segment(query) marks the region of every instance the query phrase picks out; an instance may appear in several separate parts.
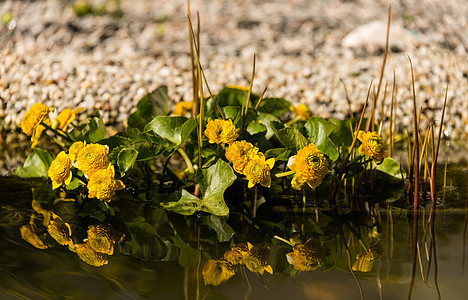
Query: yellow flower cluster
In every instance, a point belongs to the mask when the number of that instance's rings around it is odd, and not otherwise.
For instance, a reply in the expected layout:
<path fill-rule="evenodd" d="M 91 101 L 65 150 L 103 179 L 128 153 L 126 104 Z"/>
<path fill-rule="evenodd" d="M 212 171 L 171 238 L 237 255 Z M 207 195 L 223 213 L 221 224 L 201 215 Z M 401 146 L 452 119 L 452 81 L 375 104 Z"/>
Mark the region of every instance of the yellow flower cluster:
<path fill-rule="evenodd" d="M 52 108 L 48 108 L 45 104 L 41 103 L 34 103 L 31 107 L 27 112 L 23 118 L 21 122 L 20 126 L 22 130 L 26 135 L 30 136 L 34 135 L 35 130 L 38 126 L 43 120 L 48 119 L 48 116 Z"/>
<path fill-rule="evenodd" d="M 240 141 L 236 141 L 229 145 L 228 149 L 227 149 L 225 154 L 226 158 L 233 163 L 233 167 L 236 172 L 243 174 L 245 167 L 250 160 L 256 156 L 260 154 L 258 148 L 253 146 L 252 144 L 244 140 Z"/>
<path fill-rule="evenodd" d="M 292 170 L 296 172 L 295 176 L 292 181 L 291 184 L 294 189 L 300 190 L 303 184 L 306 183 L 312 188 L 314 188 L 321 184 L 322 180 L 328 172 L 328 162 L 326 158 L 322 152 L 312 143 L 298 151 L 296 156 L 291 157 L 288 162 L 288 167 Z"/>
<path fill-rule="evenodd" d="M 71 161 L 68 155 L 62 150 L 52 162 L 48 170 L 48 175 L 52 181 L 52 189 L 56 189 L 62 185 L 63 182 L 67 185 L 70 184 L 72 178 L 71 165 Z"/>
<path fill-rule="evenodd" d="M 72 232 L 69 224 L 64 222 L 59 216 L 53 213 L 52 214 L 52 219 L 51 219 L 49 224 L 47 230 L 52 238 L 53 238 L 61 245 L 72 246 L 73 244 L 71 237 Z"/>
<path fill-rule="evenodd" d="M 89 144 L 87 145 L 83 142 L 75 142 L 70 146 L 68 156 L 64 151 L 60 152 L 49 167 L 48 174 L 52 181 L 53 189 L 56 189 L 64 183 L 68 185 L 72 179 L 71 167 L 75 166 L 87 176 L 89 180 L 87 185 L 89 198 L 96 198 L 102 201 L 111 201 L 112 198 L 116 191 L 123 189 L 125 186 L 121 180 L 115 180 L 115 171 L 113 166 L 107 157 L 108 151 L 108 147 L 100 144 Z"/>
<path fill-rule="evenodd" d="M 216 119 L 214 120 L 209 119 L 206 128 L 204 132 L 205 136 L 209 138 L 209 143 L 215 143 L 220 144 L 223 146 L 226 144 L 231 144 L 237 139 L 238 135 L 238 131 L 233 124 L 231 119 L 227 120 Z"/>
<path fill-rule="evenodd" d="M 299 104 L 299 105 L 295 107 L 291 107 L 291 110 L 298 116 L 303 120 L 306 121 L 314 115 L 307 105 L 303 104 Z"/>
<path fill-rule="evenodd" d="M 84 243 L 74 245 L 70 247 L 70 250 L 77 253 L 80 259 L 93 266 L 99 267 L 108 264 L 108 255 L 113 255 L 114 243 L 120 243 L 125 237 L 125 235 L 112 228 L 110 225 L 94 225 L 88 227 L 88 238 L 84 239 Z"/>
<path fill-rule="evenodd" d="M 365 252 L 363 254 L 359 254 L 356 256 L 356 260 L 352 267 L 353 271 L 367 272 L 371 271 L 372 267 L 374 261 L 382 257 L 383 250 L 383 246 L 381 240 L 378 240 L 370 245 L 369 249 Z"/>
<path fill-rule="evenodd" d="M 36 147 L 42 134 L 46 128 L 44 125 L 51 127 L 53 129 L 59 128 L 60 130 L 65 131 L 68 125 L 76 118 L 76 114 L 80 112 L 84 108 L 77 108 L 73 110 L 68 108 L 63 110 L 53 122 L 49 117 L 49 113 L 53 110 L 42 103 L 34 103 L 31 107 L 26 113 L 21 122 L 20 126 L 22 130 L 26 135 L 31 136 L 32 148 Z"/>
<path fill-rule="evenodd" d="M 52 123 L 51 127 L 55 129 L 59 128 L 60 130 L 64 131 L 67 129 L 68 125 L 76 119 L 76 114 L 77 114 L 83 110 L 83 108 L 82 107 L 78 107 L 73 110 L 69 108 L 67 108 L 60 112 L 60 113 L 57 117 Z"/>
<path fill-rule="evenodd" d="M 273 275 L 273 269 L 268 263 L 269 256 L 270 252 L 270 248 L 257 245 L 253 245 L 248 242 L 246 243 L 238 245 L 229 250 L 224 254 L 223 258 L 234 265 L 240 264 L 244 264 L 249 270 L 253 272 L 257 272 L 261 274 L 265 271 Z"/>
<path fill-rule="evenodd" d="M 383 159 L 387 157 L 387 147 L 378 133 L 374 131 L 366 132 L 359 130 L 357 137 L 362 143 L 358 150 L 361 155 L 367 155 L 371 157 L 376 163 L 382 163 Z"/>
<path fill-rule="evenodd" d="M 99 170 L 105 169 L 111 164 L 107 156 L 109 152 L 108 146 L 97 144 L 88 144 L 81 148 L 78 152 L 76 157 L 76 161 L 75 166 L 80 170 L 89 178 L 93 175 L 93 173 Z"/>
<path fill-rule="evenodd" d="M 295 244 L 293 247 L 293 252 L 291 252 L 286 255 L 288 263 L 294 265 L 295 269 L 302 271 L 312 271 L 321 266 L 325 260 L 327 256 L 327 250 L 323 242 L 318 241 L 314 239 L 309 239 L 303 244 Z"/>
<path fill-rule="evenodd" d="M 274 157 L 266 160 L 264 154 L 260 152 L 258 148 L 253 146 L 252 144 L 244 140 L 240 141 L 236 141 L 229 145 L 225 155 L 227 159 L 233 163 L 233 167 L 235 171 L 246 176 L 246 177 L 249 182 L 247 187 L 251 188 L 257 184 L 267 187 L 271 186 L 270 170 L 273 168 L 275 161 Z"/>
<path fill-rule="evenodd" d="M 206 285 L 214 285 L 216 286 L 226 281 L 235 275 L 237 265 L 245 265 L 250 271 L 262 274 L 266 271 L 273 275 L 273 269 L 268 263 L 270 251 L 268 247 L 263 247 L 258 245 L 254 246 L 248 242 L 237 245 L 226 252 L 221 259 L 215 260 L 210 259 L 205 264 L 202 273 Z"/>
<path fill-rule="evenodd" d="M 205 285 L 212 285 L 217 286 L 224 282 L 228 280 L 235 275 L 236 269 L 234 265 L 227 261 L 223 259 L 215 260 L 209 259 L 211 260 L 206 261 L 203 268 L 202 273 L 204 280 Z"/>
<path fill-rule="evenodd" d="M 186 116 L 193 108 L 193 101 L 188 102 L 186 101 L 181 101 L 177 103 L 173 112 L 172 115 L 179 116 Z"/>
<path fill-rule="evenodd" d="M 106 169 L 100 169 L 94 172 L 91 176 L 87 185 L 89 198 L 96 198 L 100 200 L 109 202 L 112 198 L 116 191 L 125 188 L 125 186 L 121 180 L 115 180 L 115 171 L 113 165 L 109 165 Z"/>

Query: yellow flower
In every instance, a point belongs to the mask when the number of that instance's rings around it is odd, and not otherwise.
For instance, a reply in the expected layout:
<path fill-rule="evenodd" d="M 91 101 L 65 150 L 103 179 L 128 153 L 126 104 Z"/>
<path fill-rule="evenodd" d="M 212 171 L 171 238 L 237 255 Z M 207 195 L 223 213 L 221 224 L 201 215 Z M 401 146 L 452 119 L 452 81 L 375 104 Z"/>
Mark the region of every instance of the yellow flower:
<path fill-rule="evenodd" d="M 290 264 L 294 265 L 295 269 L 303 271 L 312 271 L 321 266 L 325 260 L 327 255 L 327 250 L 323 242 L 320 242 L 314 239 L 310 239 L 303 244 L 296 244 L 293 248 L 293 252 L 291 252 L 286 255 L 287 259 Z"/>
<path fill-rule="evenodd" d="M 48 118 L 48 115 L 52 108 L 48 108 L 45 104 L 41 103 L 34 103 L 25 115 L 21 121 L 20 127 L 26 135 L 31 136 L 33 135 L 35 130 L 42 120 Z"/>
<path fill-rule="evenodd" d="M 125 186 L 122 181 L 114 179 L 115 173 L 114 166 L 109 164 L 109 168 L 98 170 L 92 174 L 87 185 L 89 198 L 97 198 L 102 201 L 111 201 L 112 197 L 116 191 L 125 188 Z"/>
<path fill-rule="evenodd" d="M 376 260 L 382 256 L 383 248 L 381 240 L 379 240 L 371 244 L 368 250 L 362 254 L 358 254 L 356 257 L 356 261 L 353 265 L 352 269 L 354 271 L 367 272 L 371 271 L 373 263 Z"/>
<path fill-rule="evenodd" d="M 387 147 L 378 133 L 374 131 L 370 132 L 366 132 L 359 130 L 357 137 L 362 143 L 358 150 L 361 155 L 367 155 L 371 157 L 376 163 L 381 163 L 383 159 L 387 157 Z"/>
<path fill-rule="evenodd" d="M 291 110 L 303 120 L 306 121 L 311 117 L 313 116 L 313 114 L 311 110 L 309 109 L 307 105 L 303 104 L 299 104 L 298 106 L 292 108 Z"/>
<path fill-rule="evenodd" d="M 97 252 L 90 247 L 88 243 L 83 243 L 81 244 L 74 245 L 68 248 L 70 249 L 70 250 L 77 253 L 80 259 L 87 263 L 87 264 L 98 267 L 103 266 L 108 264 L 108 257 L 106 254 Z"/>
<path fill-rule="evenodd" d="M 268 263 L 269 253 L 270 255 L 270 249 L 267 247 L 258 246 L 258 245 L 254 246 L 247 241 L 248 252 L 242 252 L 243 258 L 243 264 L 252 272 L 257 272 L 262 274 L 266 271 L 271 274 L 273 274 L 273 269 Z"/>
<path fill-rule="evenodd" d="M 114 244 L 120 242 L 124 239 L 125 235 L 115 230 L 108 225 L 94 225 L 88 227 L 88 232 L 87 230 L 88 238 L 87 242 L 91 248 L 97 252 L 103 253 L 105 254 L 112 255 L 114 250 Z"/>
<path fill-rule="evenodd" d="M 54 121 L 52 127 L 52 128 L 56 129 L 58 128 L 62 130 L 63 131 L 65 131 L 70 123 L 74 121 L 76 117 L 76 114 L 82 111 L 84 109 L 80 107 L 73 109 L 67 108 L 60 112 L 60 113 Z"/>
<path fill-rule="evenodd" d="M 297 152 L 297 155 L 290 158 L 288 162 L 288 165 L 291 170 L 296 171 L 296 174 L 291 183 L 292 187 L 296 189 L 300 190 L 302 185 L 306 183 L 312 188 L 318 187 L 322 181 L 328 171 L 328 163 L 323 153 L 312 143 Z"/>
<path fill-rule="evenodd" d="M 226 151 L 225 155 L 227 159 L 233 163 L 233 167 L 236 172 L 243 174 L 244 169 L 248 162 L 257 155 L 261 156 L 264 154 L 259 153 L 259 148 L 255 147 L 250 143 L 244 140 L 240 141 L 236 141 L 229 145 L 228 149 Z"/>
<path fill-rule="evenodd" d="M 247 244 L 243 243 L 245 244 L 241 244 L 237 245 L 224 253 L 223 258 L 227 261 L 234 265 L 241 264 L 243 263 L 243 258 L 244 254 L 248 253 L 249 251 Z"/>
<path fill-rule="evenodd" d="M 52 219 L 49 224 L 47 229 L 50 235 L 61 245 L 65 245 L 69 246 L 73 245 L 73 242 L 71 238 L 71 229 L 69 224 L 64 222 L 63 221 L 58 215 L 54 214 L 52 214 Z"/>
<path fill-rule="evenodd" d="M 185 116 L 192 110 L 193 106 L 193 101 L 188 102 L 186 101 L 181 101 L 177 103 L 173 112 L 172 115 L 179 116 Z"/>
<path fill-rule="evenodd" d="M 70 146 L 69 151 L 69 155 L 68 153 L 71 162 L 74 163 L 77 156 L 80 150 L 85 146 L 85 142 L 79 141 L 77 142 L 75 142 Z"/>
<path fill-rule="evenodd" d="M 238 131 L 233 124 L 231 119 L 227 120 L 216 119 L 214 120 L 209 119 L 204 133 L 209 139 L 209 143 L 215 143 L 220 144 L 223 146 L 226 144 L 231 144 L 237 139 L 238 135 Z"/>
<path fill-rule="evenodd" d="M 271 185 L 270 171 L 273 167 L 275 162 L 275 158 L 271 158 L 265 161 L 264 155 L 257 155 L 250 160 L 246 165 L 243 171 L 243 173 L 246 177 L 249 182 L 248 184 L 248 188 L 252 188 L 256 184 L 258 183 L 264 186 L 269 188 Z"/>
<path fill-rule="evenodd" d="M 27 224 L 28 225 L 23 225 L 20 229 L 22 239 L 29 243 L 33 246 L 39 249 L 44 249 L 48 248 L 48 244 L 47 246 L 45 239 L 45 236 L 38 236 L 37 231 L 35 225 Z"/>
<path fill-rule="evenodd" d="M 69 156 L 62 150 L 52 162 L 48 170 L 48 175 L 52 181 L 52 185 L 53 189 L 57 189 L 59 187 L 64 183 L 67 185 L 70 184 L 72 177 L 71 166 L 71 162 Z"/>
<path fill-rule="evenodd" d="M 108 159 L 107 155 L 109 151 L 107 146 L 102 145 L 98 144 L 88 144 L 83 147 L 78 153 L 76 159 L 76 164 L 77 168 L 85 173 L 89 178 L 92 174 L 98 170 L 105 169 L 109 166 L 110 162 Z"/>
<path fill-rule="evenodd" d="M 235 267 L 229 262 L 223 259 L 215 260 L 211 260 L 206 261 L 203 268 L 202 273 L 204 279 L 205 285 L 212 285 L 216 286 L 228 280 L 235 275 Z"/>

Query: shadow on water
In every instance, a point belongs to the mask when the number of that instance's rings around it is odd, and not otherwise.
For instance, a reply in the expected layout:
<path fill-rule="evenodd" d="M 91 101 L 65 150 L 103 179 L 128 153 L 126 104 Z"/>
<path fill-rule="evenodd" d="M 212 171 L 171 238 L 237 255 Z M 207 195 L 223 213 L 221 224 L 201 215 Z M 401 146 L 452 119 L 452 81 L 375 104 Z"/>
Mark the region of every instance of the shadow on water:
<path fill-rule="evenodd" d="M 461 299 L 468 294 L 467 275 L 465 271 L 466 242 L 468 217 L 467 171 L 465 166 L 453 166 L 448 169 L 444 184 L 443 174 L 439 181 L 438 202 L 433 205 L 422 206 L 416 213 L 390 192 L 380 192 L 372 199 L 366 197 L 362 203 L 348 196 L 339 208 L 339 215 L 327 211 L 325 202 L 315 201 L 303 207 L 301 197 L 284 196 L 280 199 L 270 199 L 259 206 L 256 219 L 248 215 L 246 207 L 233 207 L 230 219 L 222 219 L 205 214 L 189 217 L 167 212 L 152 203 L 129 197 L 122 197 L 112 202 L 112 209 L 103 208 L 101 202 L 79 203 L 68 200 L 73 195 L 55 195 L 45 182 L 20 180 L 12 177 L 0 178 L 0 299 L 28 298 L 35 299 L 102 299 L 196 299 L 259 299 L 361 299 L 361 291 L 364 299 L 405 299 L 410 292 L 412 299 Z M 86 237 L 88 227 L 97 223 L 108 224 L 125 234 L 125 240 L 115 244 L 115 253 L 108 256 L 109 264 L 95 268 L 81 260 L 79 256 L 49 237 L 43 239 L 47 249 L 39 249 L 22 239 L 20 228 L 28 224 L 34 224 L 37 236 L 47 236 L 46 211 L 52 211 L 70 224 L 73 244 L 80 244 Z M 216 286 L 204 285 L 207 259 L 221 259 L 237 247 L 257 253 L 254 262 L 266 255 L 266 263 L 249 265 L 245 257 L 242 265 L 235 270 L 231 278 Z M 307 253 L 307 259 L 300 261 L 301 254 Z M 217 272 L 214 281 L 225 273 Z M 268 264 L 272 267 L 273 274 L 268 273 Z M 299 271 L 306 266 L 310 271 Z M 321 196 L 317 191 L 314 200 Z"/>

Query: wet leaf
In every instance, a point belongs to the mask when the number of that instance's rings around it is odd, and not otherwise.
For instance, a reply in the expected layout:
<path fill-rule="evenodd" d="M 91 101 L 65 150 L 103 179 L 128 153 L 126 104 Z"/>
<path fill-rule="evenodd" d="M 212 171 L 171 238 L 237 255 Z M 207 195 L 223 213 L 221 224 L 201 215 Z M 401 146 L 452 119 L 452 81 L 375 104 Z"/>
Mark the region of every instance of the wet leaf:
<path fill-rule="evenodd" d="M 134 149 L 130 148 L 125 148 L 120 151 L 118 155 L 117 162 L 119 169 L 121 172 L 125 172 L 132 168 L 134 165 L 138 156 L 138 151 Z"/>

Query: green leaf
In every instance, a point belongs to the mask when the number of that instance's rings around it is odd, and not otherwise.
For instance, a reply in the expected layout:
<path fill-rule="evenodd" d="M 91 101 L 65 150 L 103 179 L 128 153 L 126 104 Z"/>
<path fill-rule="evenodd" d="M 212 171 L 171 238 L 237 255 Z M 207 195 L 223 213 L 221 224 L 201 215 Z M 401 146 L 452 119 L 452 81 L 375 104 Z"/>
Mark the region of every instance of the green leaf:
<path fill-rule="evenodd" d="M 229 164 L 220 159 L 212 166 L 207 169 L 203 169 L 197 172 L 197 179 L 203 198 L 204 205 L 203 210 L 216 215 L 223 216 L 229 214 L 229 209 L 224 201 L 224 191 L 234 182 L 237 177 Z"/>
<path fill-rule="evenodd" d="M 73 190 L 77 188 L 82 185 L 81 181 L 78 178 L 74 177 L 73 177 L 70 183 L 71 184 L 66 185 L 66 189 L 69 190 Z"/>
<path fill-rule="evenodd" d="M 206 169 L 199 170 L 197 173 L 197 180 L 203 197 L 200 199 L 192 195 L 185 190 L 182 191 L 177 202 L 169 202 L 161 203 L 161 206 L 166 209 L 172 211 L 185 215 L 191 215 L 197 211 L 204 211 L 213 214 L 213 215 L 224 216 L 229 214 L 229 209 L 224 201 L 224 192 L 235 180 L 237 178 L 229 164 L 220 159 L 212 166 Z"/>
<path fill-rule="evenodd" d="M 158 260 L 165 257 L 167 249 L 164 242 L 157 233 L 151 224 L 144 222 L 125 222 L 130 235 L 125 238 L 124 242 L 121 243 L 122 253 L 128 255 L 142 259 L 151 260 Z"/>
<path fill-rule="evenodd" d="M 250 122 L 246 129 L 249 134 L 254 135 L 260 133 L 266 133 L 267 130 L 265 125 L 260 123 L 257 121 L 253 121 L 251 122 Z"/>
<path fill-rule="evenodd" d="M 186 243 L 177 235 L 176 235 L 172 237 L 174 244 L 174 245 L 180 249 L 179 264 L 184 267 L 189 268 L 194 267 L 196 263 L 197 259 L 197 251 L 191 247 Z"/>
<path fill-rule="evenodd" d="M 266 127 L 267 131 L 265 137 L 266 139 L 270 139 L 274 134 L 274 131 L 271 123 L 277 121 L 275 122 L 280 122 L 278 118 L 270 114 L 263 113 L 259 113 L 257 119 L 258 120 L 262 122 Z"/>
<path fill-rule="evenodd" d="M 401 169 L 400 163 L 399 163 L 392 158 L 385 158 L 381 164 L 377 165 L 376 169 L 391 176 L 396 178 L 403 179 Z"/>
<path fill-rule="evenodd" d="M 215 97 L 220 107 L 233 106 L 242 106 L 246 99 L 248 95 L 248 90 L 238 88 L 234 87 L 224 87 Z M 250 102 L 250 106 L 252 106 L 252 102 L 256 104 L 259 98 L 260 97 L 252 92 Z M 207 111 L 214 110 L 214 103 L 210 98 L 207 102 Z"/>
<path fill-rule="evenodd" d="M 274 131 L 276 137 L 284 147 L 295 152 L 305 147 L 309 144 L 307 140 L 301 132 L 296 128 L 291 127 L 281 128 L 284 126 L 278 122 L 272 122 L 272 128 Z"/>
<path fill-rule="evenodd" d="M 137 128 L 143 130 L 146 124 L 152 120 L 156 116 L 166 116 L 169 111 L 169 99 L 168 90 L 167 86 L 160 86 L 154 91 L 148 94 L 141 99 L 137 105 L 137 111 L 130 116 L 128 122 L 129 128 Z"/>
<path fill-rule="evenodd" d="M 257 114 L 253 109 L 249 108 L 247 112 L 247 115 L 244 116 L 242 113 L 242 108 L 240 107 L 233 106 L 229 106 L 227 107 L 223 107 L 223 111 L 225 115 L 226 119 L 231 119 L 236 128 L 241 128 L 244 124 L 246 125 L 248 124 L 257 118 Z"/>
<path fill-rule="evenodd" d="M 196 120 L 194 119 L 188 119 L 184 117 L 178 116 L 173 117 L 167 116 L 158 116 L 145 126 L 145 131 L 150 131 L 159 136 L 165 139 L 172 144 L 168 147 L 167 146 L 166 152 L 168 152 L 168 155 L 177 149 L 190 135 L 197 127 Z"/>
<path fill-rule="evenodd" d="M 260 103 L 257 110 L 259 112 L 268 113 L 277 117 L 279 117 L 285 113 L 286 112 L 290 110 L 291 104 L 290 102 L 283 98 L 264 98 Z"/>
<path fill-rule="evenodd" d="M 98 115 L 91 118 L 88 125 L 88 131 L 85 135 L 86 140 L 92 143 L 95 143 L 101 140 L 105 137 L 106 129 L 102 118 Z"/>
<path fill-rule="evenodd" d="M 339 154 L 335 146 L 329 137 L 335 126 L 335 124 L 329 122 L 324 119 L 319 117 L 313 116 L 306 123 L 305 127 L 307 131 L 310 142 L 315 144 L 320 151 L 325 155 L 333 162 L 338 158 Z"/>
<path fill-rule="evenodd" d="M 290 157 L 291 151 L 286 148 L 273 148 L 275 149 L 270 149 L 265 152 L 265 155 L 266 159 L 273 158 L 275 158 L 275 161 L 288 161 L 289 157 Z"/>
<path fill-rule="evenodd" d="M 122 172 L 126 172 L 133 167 L 135 163 L 138 156 L 138 151 L 134 149 L 130 148 L 123 148 L 119 153 L 118 155 L 117 162 L 119 169 Z"/>
<path fill-rule="evenodd" d="M 23 167 L 18 167 L 14 174 L 20 177 L 25 178 L 31 178 L 48 177 L 48 170 L 54 158 L 49 152 L 36 148 L 34 148 L 34 152 L 30 155 L 28 157 L 25 161 Z"/>
<path fill-rule="evenodd" d="M 221 217 L 210 215 L 203 218 L 203 224 L 211 228 L 216 232 L 217 236 L 218 242 L 225 242 L 230 240 L 234 234 L 235 233 L 233 229 L 227 224 L 225 218 L 221 219 Z"/>

